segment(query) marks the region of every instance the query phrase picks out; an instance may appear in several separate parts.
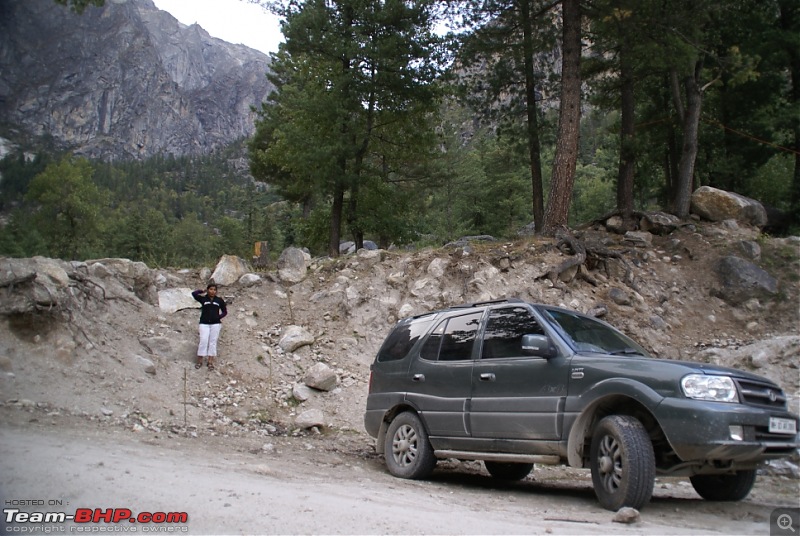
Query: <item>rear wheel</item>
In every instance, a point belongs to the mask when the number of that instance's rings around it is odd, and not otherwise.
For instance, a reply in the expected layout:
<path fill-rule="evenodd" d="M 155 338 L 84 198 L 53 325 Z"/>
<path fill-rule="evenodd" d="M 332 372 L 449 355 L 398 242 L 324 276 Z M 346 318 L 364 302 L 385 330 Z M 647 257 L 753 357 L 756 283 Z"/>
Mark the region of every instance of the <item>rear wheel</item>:
<path fill-rule="evenodd" d="M 690 478 L 691 484 L 700 496 L 709 501 L 739 501 L 745 498 L 750 492 L 756 480 L 756 470 L 744 470 L 731 474 L 707 475 L 695 475 Z"/>
<path fill-rule="evenodd" d="M 603 418 L 596 426 L 593 435 L 590 453 L 590 462 L 593 484 L 598 500 L 604 508 L 614 511 L 626 506 L 639 509 L 649 501 L 652 494 L 655 476 L 655 460 L 652 444 L 646 430 L 639 420 L 633 417 L 621 415 L 614 415 Z"/>
<path fill-rule="evenodd" d="M 512 481 L 524 479 L 531 471 L 534 465 L 530 463 L 497 462 L 493 461 L 484 461 L 484 466 L 491 476 L 498 479 Z"/>
<path fill-rule="evenodd" d="M 396 416 L 392 421 L 387 431 L 384 453 L 387 467 L 390 473 L 397 477 L 409 479 L 424 479 L 432 473 L 437 461 L 425 430 L 418 416 L 410 412 L 403 412 Z"/>

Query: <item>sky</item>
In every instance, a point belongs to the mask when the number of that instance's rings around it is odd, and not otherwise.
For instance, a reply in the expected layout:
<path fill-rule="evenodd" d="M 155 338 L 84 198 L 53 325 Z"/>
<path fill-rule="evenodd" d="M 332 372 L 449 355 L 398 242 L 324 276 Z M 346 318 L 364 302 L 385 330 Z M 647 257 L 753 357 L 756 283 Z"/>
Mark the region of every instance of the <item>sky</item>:
<path fill-rule="evenodd" d="M 245 0 L 154 0 L 155 5 L 160 9 L 168 12 L 178 20 L 187 25 L 197 23 L 211 35 L 232 43 L 245 45 L 265 53 L 276 52 L 283 37 L 280 31 L 278 18 L 257 5 L 249 3 Z"/>

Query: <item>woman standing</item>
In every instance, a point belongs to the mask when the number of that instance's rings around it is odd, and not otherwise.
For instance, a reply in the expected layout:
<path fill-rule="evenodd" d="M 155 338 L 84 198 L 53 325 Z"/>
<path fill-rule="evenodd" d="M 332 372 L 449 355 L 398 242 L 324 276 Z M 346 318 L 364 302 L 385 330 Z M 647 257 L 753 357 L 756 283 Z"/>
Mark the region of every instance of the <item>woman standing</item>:
<path fill-rule="evenodd" d="M 206 291 L 196 290 L 192 292 L 193 298 L 201 303 L 201 312 L 199 328 L 199 342 L 197 354 L 196 370 L 203 366 L 203 358 L 207 356 L 207 366 L 209 370 L 214 370 L 214 359 L 217 354 L 217 343 L 221 328 L 221 321 L 227 314 L 225 301 L 217 295 L 217 285 L 212 283 L 207 286 Z"/>

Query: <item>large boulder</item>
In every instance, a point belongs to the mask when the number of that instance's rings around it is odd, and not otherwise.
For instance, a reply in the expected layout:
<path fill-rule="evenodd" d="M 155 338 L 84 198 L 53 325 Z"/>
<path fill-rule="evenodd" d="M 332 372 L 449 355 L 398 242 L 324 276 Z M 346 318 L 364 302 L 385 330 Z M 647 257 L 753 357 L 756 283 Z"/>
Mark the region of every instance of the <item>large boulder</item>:
<path fill-rule="evenodd" d="M 157 273 L 149 268 L 145 263 L 122 258 L 105 258 L 85 261 L 91 275 L 103 279 L 115 279 L 121 282 L 141 300 L 151 305 L 158 306 Z"/>
<path fill-rule="evenodd" d="M 0 289 L 5 288 L 4 298 L 0 303 L 0 315 L 6 315 L 30 313 L 43 310 L 49 310 L 68 299 L 70 276 L 74 271 L 71 265 L 61 260 L 37 257 L 30 259 L 0 258 Z"/>
<path fill-rule="evenodd" d="M 738 194 L 721 190 L 707 186 L 702 186 L 693 193 L 691 199 L 691 211 L 702 218 L 716 222 L 732 219 L 758 227 L 764 227 L 768 222 L 767 212 L 762 204 L 757 201 Z"/>
<path fill-rule="evenodd" d="M 158 292 L 159 309 L 166 313 L 173 313 L 183 309 L 195 308 L 199 308 L 200 304 L 191 295 L 192 289 L 186 288 L 169 288 Z"/>
<path fill-rule="evenodd" d="M 277 261 L 278 277 L 283 281 L 291 283 L 298 283 L 304 280 L 307 274 L 308 266 L 310 259 L 310 255 L 298 248 L 291 247 L 284 250 Z"/>
<path fill-rule="evenodd" d="M 218 262 L 214 271 L 211 276 L 211 280 L 217 285 L 228 286 L 237 282 L 242 276 L 251 271 L 246 262 L 238 256 L 227 255 L 223 255 Z"/>
<path fill-rule="evenodd" d="M 716 296 L 734 305 L 743 303 L 753 298 L 761 298 L 774 296 L 778 291 L 778 281 L 765 271 L 751 262 L 735 256 L 726 256 L 715 263 L 714 269 L 719 279 L 721 286 L 713 291 Z"/>

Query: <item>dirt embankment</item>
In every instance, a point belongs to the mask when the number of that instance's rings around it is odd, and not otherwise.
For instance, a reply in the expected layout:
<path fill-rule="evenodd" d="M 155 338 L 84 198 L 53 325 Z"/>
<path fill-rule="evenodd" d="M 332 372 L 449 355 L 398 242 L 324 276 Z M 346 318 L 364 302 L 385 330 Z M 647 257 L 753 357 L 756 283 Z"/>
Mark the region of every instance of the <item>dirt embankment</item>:
<path fill-rule="evenodd" d="M 800 336 L 800 248 L 797 240 L 759 238 L 750 228 L 699 224 L 636 246 L 601 230 L 587 231 L 580 238 L 614 252 L 615 256 L 589 258 L 581 270 L 552 277 L 553 270 L 575 254 L 552 240 L 531 239 L 510 243 L 483 243 L 435 250 L 358 254 L 335 260 L 313 259 L 304 280 L 290 285 L 269 271 L 249 286 L 234 284 L 220 290 L 231 303 L 223 329 L 217 371 L 193 369 L 197 310 L 164 311 L 147 301 L 145 292 L 113 270 L 87 267 L 82 281 L 68 279 L 69 298 L 40 313 L 5 315 L 0 323 L 0 417 L 3 421 L 3 491 L 8 499 L 68 497 L 73 506 L 184 510 L 192 514 L 194 533 L 596 533 L 603 530 L 645 534 L 767 533 L 772 508 L 798 505 L 797 476 L 763 475 L 749 498 L 739 505 L 704 504 L 685 481 L 661 479 L 639 525 L 619 525 L 595 503 L 587 473 L 565 468 L 539 467 L 527 481 L 509 487 L 490 480 L 477 464 L 442 463 L 431 482 L 401 482 L 386 475 L 361 424 L 371 361 L 394 320 L 451 304 L 509 297 L 598 311 L 660 357 L 702 360 L 751 369 L 782 384 L 795 407 L 800 399 L 800 354 L 790 343 L 781 355 L 745 356 L 739 350 L 749 344 Z M 713 266 L 720 257 L 736 253 L 741 242 L 759 245 L 758 264 L 779 282 L 777 293 L 733 305 L 715 295 L 721 282 Z M 157 290 L 202 287 L 209 272 L 154 270 L 151 275 Z M 336 374 L 337 384 L 331 391 L 301 390 L 308 370 L 322 362 Z M 314 341 L 287 352 L 280 341 L 291 325 L 302 327 Z M 322 412 L 320 425 L 306 429 L 297 423 L 309 409 Z"/>

